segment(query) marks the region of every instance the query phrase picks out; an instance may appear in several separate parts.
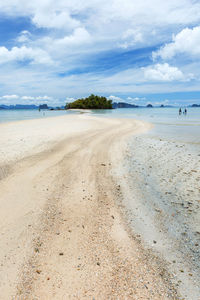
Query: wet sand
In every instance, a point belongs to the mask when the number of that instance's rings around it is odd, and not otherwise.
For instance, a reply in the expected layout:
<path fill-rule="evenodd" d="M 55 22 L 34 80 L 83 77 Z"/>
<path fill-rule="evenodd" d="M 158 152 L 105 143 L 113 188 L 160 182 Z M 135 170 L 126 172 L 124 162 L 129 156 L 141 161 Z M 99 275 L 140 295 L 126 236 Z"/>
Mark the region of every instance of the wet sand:
<path fill-rule="evenodd" d="M 174 283 L 184 299 L 197 300 L 200 294 L 200 195 L 200 148 L 198 143 L 185 143 L 176 141 L 175 138 L 171 139 L 167 136 L 163 134 L 159 136 L 157 129 L 157 134 L 149 133 L 132 137 L 124 149 L 123 155 L 118 157 L 119 164 L 116 168 L 114 174 L 121 183 L 122 196 L 123 200 L 121 201 L 126 210 L 126 215 L 129 220 L 129 224 L 133 232 L 146 247 L 152 251 L 166 263 L 166 268 L 171 274 Z"/>
<path fill-rule="evenodd" d="M 143 247 L 140 241 L 133 235 L 128 226 L 119 204 L 119 198 L 123 198 L 119 181 L 111 174 L 119 163 L 118 158 L 119 153 L 123 153 L 128 138 L 133 135 L 141 133 L 149 129 L 150 125 L 140 121 L 107 119 L 91 117 L 83 116 L 67 116 L 49 119 L 15 122 L 1 125 L 1 133 L 0 137 L 1 147 L 0 162 L 1 168 L 0 195 L 0 232 L 1 236 L 0 259 L 0 299 L 12 299 L 12 297 L 23 299 L 179 299 L 171 281 L 171 276 L 165 271 L 164 264 L 156 259 L 152 253 Z"/>

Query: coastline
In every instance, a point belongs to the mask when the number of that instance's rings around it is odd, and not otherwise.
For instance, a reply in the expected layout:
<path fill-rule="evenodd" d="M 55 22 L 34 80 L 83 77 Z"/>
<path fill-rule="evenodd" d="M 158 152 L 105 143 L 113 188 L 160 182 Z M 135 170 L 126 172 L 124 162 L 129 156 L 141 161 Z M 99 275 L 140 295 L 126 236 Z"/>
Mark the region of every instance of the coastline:
<path fill-rule="evenodd" d="M 200 291 L 199 278 L 200 273 L 199 256 L 199 247 L 200 239 L 199 232 L 200 224 L 199 219 L 200 214 L 199 195 L 200 188 L 199 181 L 200 172 L 199 163 L 199 143 L 191 141 L 186 142 L 180 141 L 163 134 L 159 134 L 158 128 L 156 131 L 145 133 L 141 135 L 136 135 L 131 137 L 121 153 L 117 152 L 119 164 L 115 166 L 115 168 L 112 174 L 120 182 L 121 188 L 121 195 L 119 202 L 123 207 L 123 211 L 133 234 L 145 247 L 148 250 L 152 251 L 166 263 L 165 267 L 171 275 L 172 281 L 184 299 L 190 299 L 194 300 L 198 299 Z"/>
<path fill-rule="evenodd" d="M 20 296 L 29 299 L 36 296 L 40 299 L 60 299 L 64 296 L 76 299 L 97 299 L 114 299 L 121 297 L 135 299 L 141 298 L 146 299 L 176 299 L 176 292 L 171 283 L 170 278 L 163 276 L 163 268 L 157 264 L 153 257 L 148 257 L 140 242 L 134 239 L 127 228 L 116 202 L 120 187 L 114 180 L 110 174 L 113 163 L 117 164 L 116 157 L 112 151 L 114 145 L 118 145 L 118 154 L 122 150 L 128 137 L 150 129 L 150 124 L 141 121 L 106 119 L 81 115 L 55 118 L 53 122 L 49 119 L 26 121 L 4 125 L 4 134 L 1 138 L 1 166 L 5 160 L 7 154 L 6 165 L 10 166 L 9 172 L 5 173 L 0 182 L 1 192 L 1 245 L 0 256 L 1 262 L 0 281 L 1 299 L 9 299 L 14 296 Z"/>

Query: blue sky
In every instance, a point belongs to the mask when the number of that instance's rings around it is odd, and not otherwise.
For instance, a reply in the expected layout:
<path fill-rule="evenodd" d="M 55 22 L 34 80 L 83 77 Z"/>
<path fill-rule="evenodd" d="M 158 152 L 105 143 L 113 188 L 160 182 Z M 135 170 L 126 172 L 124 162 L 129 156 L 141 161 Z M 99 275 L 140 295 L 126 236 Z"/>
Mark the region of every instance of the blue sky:
<path fill-rule="evenodd" d="M 158 105 L 162 104 L 183 105 L 195 103 L 200 103 L 200 2 L 193 0 L 154 0 L 150 1 L 142 0 L 138 1 L 134 0 L 87 0 L 83 1 L 77 0 L 72 1 L 66 0 L 48 0 L 42 1 L 8 0 L 0 3 L 0 104 L 33 104 L 46 103 L 50 105 L 63 105 L 68 101 L 94 93 L 107 96 L 114 101 L 124 101 L 141 105 L 152 103 Z"/>

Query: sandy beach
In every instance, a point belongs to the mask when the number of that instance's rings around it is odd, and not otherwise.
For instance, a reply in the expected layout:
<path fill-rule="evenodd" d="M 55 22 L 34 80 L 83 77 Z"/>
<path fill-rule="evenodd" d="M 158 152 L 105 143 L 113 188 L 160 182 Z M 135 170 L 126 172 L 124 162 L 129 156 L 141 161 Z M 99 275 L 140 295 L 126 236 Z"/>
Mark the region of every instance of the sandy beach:
<path fill-rule="evenodd" d="M 122 212 L 118 201 L 121 193 L 121 187 L 112 174 L 117 166 L 119 153 L 123 153 L 128 137 L 147 131 L 152 125 L 139 121 L 96 118 L 83 115 L 75 115 L 2 124 L 0 138 L 1 146 L 0 155 L 1 175 L 0 188 L 1 192 L 0 207 L 1 246 L 0 251 L 0 299 L 39 299 L 179 299 L 169 276 L 162 264 L 150 252 L 145 250 L 140 241 L 134 237 Z"/>
<path fill-rule="evenodd" d="M 146 248 L 152 251 L 166 263 L 165 267 L 171 275 L 172 281 L 179 291 L 183 299 L 198 300 L 200 293 L 200 253 L 199 249 L 200 241 L 200 170 L 200 155 L 198 137 L 195 142 L 189 142 L 177 141 L 175 133 L 171 140 L 168 135 L 160 134 L 158 129 L 156 134 L 148 132 L 143 134 L 132 136 L 122 152 L 115 151 L 115 155 L 118 155 L 118 165 L 115 169 L 113 175 L 121 186 L 121 195 L 119 200 L 126 212 L 126 216 L 129 221 L 129 226 L 133 232 Z"/>

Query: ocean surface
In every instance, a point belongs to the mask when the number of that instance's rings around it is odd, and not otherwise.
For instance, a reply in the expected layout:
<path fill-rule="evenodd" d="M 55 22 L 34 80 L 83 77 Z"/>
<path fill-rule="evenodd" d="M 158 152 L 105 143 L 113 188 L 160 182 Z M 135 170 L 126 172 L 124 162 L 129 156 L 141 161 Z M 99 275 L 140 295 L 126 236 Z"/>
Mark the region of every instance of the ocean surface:
<path fill-rule="evenodd" d="M 4 110 L 0 110 L 0 123 L 16 121 L 25 120 L 36 119 L 50 117 L 58 116 L 63 115 L 70 114 L 73 112 L 62 110 L 53 110 L 55 111 L 47 110 L 41 110 L 41 111 L 34 109 L 16 109 L 11 110 L 3 109 Z"/>
<path fill-rule="evenodd" d="M 153 136 L 163 136 L 168 139 L 172 141 L 186 142 L 193 143 L 200 143 L 200 108 L 187 108 L 187 115 L 179 115 L 178 108 L 172 107 L 174 108 L 147 108 L 125 109 L 103 110 L 96 110 L 92 111 L 92 114 L 105 117 L 124 118 L 130 118 L 147 121 L 154 124 L 154 128 L 148 133 Z"/>

